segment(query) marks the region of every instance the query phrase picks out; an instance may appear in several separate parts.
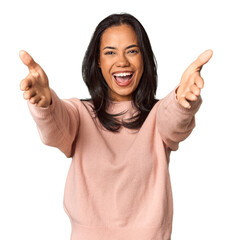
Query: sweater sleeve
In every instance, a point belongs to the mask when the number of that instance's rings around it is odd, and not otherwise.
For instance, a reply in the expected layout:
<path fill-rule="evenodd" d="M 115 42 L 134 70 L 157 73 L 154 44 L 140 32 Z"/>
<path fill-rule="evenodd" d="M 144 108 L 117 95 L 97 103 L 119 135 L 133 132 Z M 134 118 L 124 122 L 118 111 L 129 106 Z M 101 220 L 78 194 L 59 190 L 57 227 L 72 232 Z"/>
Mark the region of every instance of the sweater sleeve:
<path fill-rule="evenodd" d="M 59 99 L 55 92 L 51 89 L 52 100 L 52 104 L 46 108 L 38 107 L 36 105 L 32 104 L 28 101 L 28 106 L 31 114 L 33 118 L 36 123 L 39 134 L 41 139 L 43 143 L 49 146 L 56 147 L 62 151 L 67 157 L 72 157 L 72 146 L 77 134 L 80 120 L 78 106 L 74 99 L 64 100 Z"/>
<path fill-rule="evenodd" d="M 181 106 L 178 102 L 176 97 L 176 93 L 177 87 L 170 94 L 163 99 L 161 99 L 157 110 L 157 124 L 158 130 L 161 136 L 163 141 L 167 147 L 174 151 L 178 150 L 179 143 L 187 138 L 195 127 L 195 114 L 199 109 L 202 102 L 201 96 L 198 97 L 197 101 L 190 102 L 191 108 L 187 109 Z"/>

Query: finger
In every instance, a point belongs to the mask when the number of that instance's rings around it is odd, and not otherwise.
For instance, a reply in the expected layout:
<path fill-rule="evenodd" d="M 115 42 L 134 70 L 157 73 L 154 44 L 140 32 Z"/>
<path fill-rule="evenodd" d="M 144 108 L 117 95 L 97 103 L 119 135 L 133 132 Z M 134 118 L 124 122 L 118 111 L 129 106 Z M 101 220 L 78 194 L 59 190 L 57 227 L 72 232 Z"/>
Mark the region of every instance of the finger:
<path fill-rule="evenodd" d="M 191 107 L 190 103 L 187 101 L 185 97 L 181 97 L 178 101 L 180 105 L 184 107 L 185 108 L 190 109 Z"/>
<path fill-rule="evenodd" d="M 29 102 L 33 104 L 37 104 L 41 99 L 42 98 L 38 95 L 35 95 L 35 96 L 29 99 Z"/>
<path fill-rule="evenodd" d="M 37 107 L 42 107 L 43 108 L 48 107 L 49 104 L 48 103 L 45 97 L 43 95 L 38 103 L 37 102 Z"/>
<path fill-rule="evenodd" d="M 23 95 L 24 99 L 27 100 L 35 96 L 36 95 L 36 91 L 34 89 L 30 89 L 30 90 L 24 92 Z"/>
<path fill-rule="evenodd" d="M 36 67 L 37 69 L 39 65 L 37 64 L 31 56 L 32 55 L 29 55 L 26 51 L 22 50 L 19 52 L 19 56 L 22 61 L 29 69 L 30 70 L 36 70 Z"/>
<path fill-rule="evenodd" d="M 192 66 L 195 70 L 200 71 L 204 64 L 206 64 L 211 58 L 213 54 L 213 51 L 211 50 L 207 50 L 201 54 L 192 64 Z"/>
<path fill-rule="evenodd" d="M 192 101 L 196 101 L 197 100 L 197 96 L 191 92 L 187 92 L 186 94 L 186 98 L 185 96 L 186 100 Z"/>
<path fill-rule="evenodd" d="M 195 78 L 194 82 L 198 88 L 199 87 L 201 90 L 204 86 L 204 81 L 202 77 L 200 76 L 199 76 Z"/>
<path fill-rule="evenodd" d="M 191 92 L 197 96 L 201 95 L 200 94 L 200 90 L 201 91 L 199 87 L 197 87 L 194 83 L 190 88 Z"/>
<path fill-rule="evenodd" d="M 22 91 L 26 91 L 30 89 L 32 86 L 32 79 L 28 77 L 24 79 L 20 82 L 20 88 Z"/>

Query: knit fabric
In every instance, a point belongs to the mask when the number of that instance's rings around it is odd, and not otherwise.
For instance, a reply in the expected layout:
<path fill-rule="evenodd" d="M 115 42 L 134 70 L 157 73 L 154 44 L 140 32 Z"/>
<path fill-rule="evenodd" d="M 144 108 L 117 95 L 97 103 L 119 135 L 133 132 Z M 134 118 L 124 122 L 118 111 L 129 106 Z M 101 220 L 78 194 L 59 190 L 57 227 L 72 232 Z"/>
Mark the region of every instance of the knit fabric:
<path fill-rule="evenodd" d="M 43 144 L 59 148 L 67 157 L 73 157 L 67 177 L 64 194 L 64 208 L 70 219 L 72 227 L 71 240 L 171 240 L 173 209 L 173 202 L 169 171 L 170 152 L 178 149 L 179 143 L 189 136 L 195 126 L 195 114 L 198 110 L 202 101 L 200 96 L 196 102 L 191 102 L 191 109 L 185 109 L 177 102 L 175 90 L 155 104 L 142 126 L 139 130 L 132 130 L 122 127 L 117 134 L 106 130 L 94 116 L 91 106 L 92 103 L 74 98 L 61 100 L 52 89 L 52 104 L 46 108 L 41 108 L 28 102 L 29 109 L 36 123 Z M 132 101 L 123 101 L 121 102 L 112 102 L 107 111 L 111 113 L 118 113 L 126 110 L 127 112 L 118 118 L 126 120 L 136 112 Z"/>

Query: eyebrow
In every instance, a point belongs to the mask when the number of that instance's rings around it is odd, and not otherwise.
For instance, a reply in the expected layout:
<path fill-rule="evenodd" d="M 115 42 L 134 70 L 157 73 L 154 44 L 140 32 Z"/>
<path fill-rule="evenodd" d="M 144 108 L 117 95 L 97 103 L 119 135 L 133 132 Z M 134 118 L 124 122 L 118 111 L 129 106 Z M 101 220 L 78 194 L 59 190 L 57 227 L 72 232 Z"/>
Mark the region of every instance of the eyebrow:
<path fill-rule="evenodd" d="M 133 44 L 128 46 L 125 48 L 128 49 L 135 47 L 138 47 L 138 45 Z M 107 49 L 114 49 L 114 50 L 118 48 L 110 46 L 107 46 L 102 50 Z"/>

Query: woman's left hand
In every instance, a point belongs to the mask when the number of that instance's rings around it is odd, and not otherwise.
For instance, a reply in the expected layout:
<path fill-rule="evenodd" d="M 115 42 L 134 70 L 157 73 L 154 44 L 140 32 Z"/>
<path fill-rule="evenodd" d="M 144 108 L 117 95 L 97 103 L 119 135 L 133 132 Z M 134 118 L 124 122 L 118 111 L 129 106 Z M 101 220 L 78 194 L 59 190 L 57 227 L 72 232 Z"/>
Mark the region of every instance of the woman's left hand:
<path fill-rule="evenodd" d="M 213 50 L 208 50 L 203 53 L 186 69 L 181 78 L 181 81 L 177 90 L 177 99 L 180 105 L 186 108 L 190 109 L 191 107 L 189 101 L 195 101 L 197 100 L 204 85 L 204 81 L 200 74 L 200 72 L 204 64 L 205 64 L 209 61 L 213 54 Z"/>

